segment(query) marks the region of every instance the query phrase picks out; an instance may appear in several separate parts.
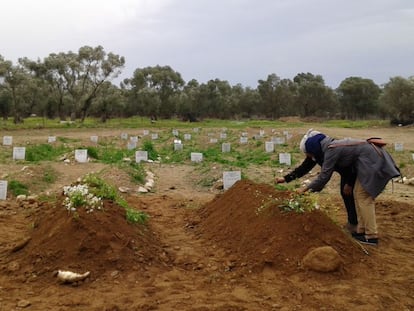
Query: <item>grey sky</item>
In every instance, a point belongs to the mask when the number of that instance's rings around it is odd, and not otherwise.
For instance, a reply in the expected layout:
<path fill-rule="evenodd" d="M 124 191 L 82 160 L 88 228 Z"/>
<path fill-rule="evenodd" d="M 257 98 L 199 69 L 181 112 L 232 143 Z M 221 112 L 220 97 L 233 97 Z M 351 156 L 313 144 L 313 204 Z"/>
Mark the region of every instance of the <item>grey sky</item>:
<path fill-rule="evenodd" d="M 229 81 L 233 85 L 238 83 L 255 88 L 259 79 L 266 79 L 268 75 L 274 73 L 280 77 L 292 79 L 297 73 L 306 72 L 322 75 L 327 85 L 336 88 L 343 79 L 352 76 L 368 78 L 379 84 L 387 83 L 390 77 L 399 76 L 408 77 L 414 75 L 414 1 L 409 0 L 83 0 L 3 0 L 1 4 L 0 21 L 0 55 L 14 62 L 20 57 L 42 59 L 52 53 L 75 51 L 85 45 L 93 46 L 102 45 L 106 51 L 126 57 L 126 65 L 121 78 L 131 77 L 136 68 L 159 65 L 168 65 L 180 73 L 186 82 L 194 78 L 203 83 L 216 78 Z"/>

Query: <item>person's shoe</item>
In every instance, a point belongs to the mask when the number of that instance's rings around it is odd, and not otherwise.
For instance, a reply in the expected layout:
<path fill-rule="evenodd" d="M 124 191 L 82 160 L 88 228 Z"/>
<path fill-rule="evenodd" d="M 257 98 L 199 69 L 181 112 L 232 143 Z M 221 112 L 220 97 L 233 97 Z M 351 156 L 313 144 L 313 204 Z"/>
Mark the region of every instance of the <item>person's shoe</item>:
<path fill-rule="evenodd" d="M 356 235 L 358 236 L 353 236 L 357 241 L 363 244 L 377 246 L 378 244 L 378 238 L 366 238 L 365 235 Z"/>
<path fill-rule="evenodd" d="M 351 232 L 352 237 L 356 238 L 357 237 L 365 237 L 365 232 L 361 233 L 355 232 Z"/>

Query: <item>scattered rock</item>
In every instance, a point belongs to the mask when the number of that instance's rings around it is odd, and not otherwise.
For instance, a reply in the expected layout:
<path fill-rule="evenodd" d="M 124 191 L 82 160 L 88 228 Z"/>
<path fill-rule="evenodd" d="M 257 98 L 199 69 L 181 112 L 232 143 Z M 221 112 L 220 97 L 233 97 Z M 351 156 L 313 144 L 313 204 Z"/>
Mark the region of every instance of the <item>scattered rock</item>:
<path fill-rule="evenodd" d="M 121 186 L 121 187 L 118 188 L 118 190 L 122 193 L 128 193 L 130 190 L 130 188 Z"/>
<path fill-rule="evenodd" d="M 307 268 L 319 272 L 332 272 L 337 270 L 341 267 L 343 263 L 337 251 L 329 246 L 322 246 L 324 247 L 319 247 L 312 250 L 304 256 L 303 261 L 303 265 Z"/>
<path fill-rule="evenodd" d="M 27 300 L 20 300 L 19 302 L 18 300 L 17 307 L 21 308 L 25 308 L 30 306 L 32 304 Z"/>

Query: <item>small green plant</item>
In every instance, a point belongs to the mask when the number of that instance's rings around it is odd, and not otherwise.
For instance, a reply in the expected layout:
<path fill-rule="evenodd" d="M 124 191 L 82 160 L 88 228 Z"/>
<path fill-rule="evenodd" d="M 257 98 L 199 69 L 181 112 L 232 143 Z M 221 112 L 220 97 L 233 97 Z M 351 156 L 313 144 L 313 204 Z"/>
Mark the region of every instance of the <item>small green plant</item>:
<path fill-rule="evenodd" d="M 155 160 L 157 159 L 158 155 L 158 153 L 156 151 L 152 142 L 148 140 L 147 140 L 143 142 L 143 150 L 148 152 L 148 159 Z"/>
<path fill-rule="evenodd" d="M 90 191 L 92 193 L 96 196 L 101 198 L 104 199 L 112 200 L 116 201 L 117 197 L 118 197 L 116 189 L 108 184 L 102 179 L 96 175 L 94 174 L 88 174 L 83 178 L 83 182 L 89 185 Z"/>
<path fill-rule="evenodd" d="M 44 170 L 44 171 L 43 175 L 42 180 L 47 183 L 50 184 L 55 182 L 57 178 L 57 174 L 55 170 L 50 166 L 47 166 Z"/>
<path fill-rule="evenodd" d="M 143 184 L 145 181 L 145 175 L 146 175 L 144 167 L 139 163 L 134 162 L 130 162 L 126 168 L 125 168 L 129 176 L 131 176 L 132 181 L 139 184 Z"/>
<path fill-rule="evenodd" d="M 103 205 L 102 199 L 89 192 L 89 188 L 87 184 L 79 184 L 72 186 L 67 186 L 63 187 L 63 192 L 66 197 L 65 198 L 63 204 L 68 211 L 72 212 L 76 212 L 79 207 L 84 207 L 88 213 L 92 212 L 96 209 L 102 211 Z"/>
<path fill-rule="evenodd" d="M 88 156 L 94 159 L 98 160 L 99 158 L 98 148 L 94 147 L 90 147 L 92 146 L 88 147 L 87 148 L 87 152 Z"/>
<path fill-rule="evenodd" d="M 319 209 L 316 199 L 314 195 L 310 193 L 300 194 L 294 193 L 290 193 L 289 197 L 285 198 L 278 196 L 274 197 L 271 195 L 263 199 L 262 200 L 262 204 L 256 210 L 256 215 L 263 214 L 261 213 L 272 211 L 274 211 L 269 208 L 275 207 L 284 212 L 293 212 L 300 213 L 309 212 L 316 209 Z M 257 198 L 261 197 L 261 193 L 256 193 Z"/>
<path fill-rule="evenodd" d="M 293 212 L 300 213 L 309 212 L 316 209 L 319 209 L 319 207 L 316 200 L 316 197 L 310 193 L 307 193 L 303 194 L 295 194 L 290 198 L 285 200 L 279 205 L 279 209 L 285 212 Z"/>
<path fill-rule="evenodd" d="M 14 196 L 23 195 L 28 195 L 29 193 L 28 187 L 20 182 L 16 180 L 11 180 L 8 185 L 8 187 L 10 191 Z"/>
<path fill-rule="evenodd" d="M 141 224 L 145 224 L 149 217 L 148 214 L 144 213 L 145 212 L 135 210 L 131 208 L 126 208 L 126 218 L 129 223 L 137 224 L 135 223 Z"/>

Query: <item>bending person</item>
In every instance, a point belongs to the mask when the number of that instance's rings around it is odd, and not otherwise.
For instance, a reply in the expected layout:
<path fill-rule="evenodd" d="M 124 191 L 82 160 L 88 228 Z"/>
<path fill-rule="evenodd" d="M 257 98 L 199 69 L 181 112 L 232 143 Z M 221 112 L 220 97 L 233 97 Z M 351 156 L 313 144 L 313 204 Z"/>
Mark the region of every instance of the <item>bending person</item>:
<path fill-rule="evenodd" d="M 372 245 L 378 245 L 378 234 L 375 211 L 375 199 L 384 189 L 389 180 L 395 177 L 400 176 L 400 172 L 394 161 L 388 152 L 380 146 L 367 140 L 346 139 L 340 140 L 336 140 L 322 134 L 322 136 L 318 135 L 312 136 L 305 135 L 303 142 L 304 150 L 308 156 L 313 157 L 320 152 L 323 154 L 323 161 L 320 174 L 308 185 L 298 191 L 302 193 L 306 191 L 321 191 L 329 181 L 336 168 L 344 169 L 348 167 L 355 167 L 356 179 L 353 191 L 354 195 L 358 221 L 357 232 L 353 235 L 359 242 Z"/>
<path fill-rule="evenodd" d="M 358 221 L 353 193 L 353 189 L 356 178 L 356 173 L 354 167 L 345 167 L 335 166 L 334 170 L 340 175 L 340 191 L 347 213 L 347 223 L 345 227 L 351 234 L 355 234 L 357 230 Z M 313 150 L 314 154 L 306 153 L 305 144 L 307 138 L 312 137 L 316 140 L 321 140 L 325 138 L 325 135 L 317 131 L 309 130 L 300 143 L 300 148 L 306 155 L 306 157 L 300 165 L 291 172 L 283 177 L 276 178 L 276 183 L 288 183 L 302 177 L 311 171 L 317 164 L 322 166 L 324 157 L 321 149 Z"/>

